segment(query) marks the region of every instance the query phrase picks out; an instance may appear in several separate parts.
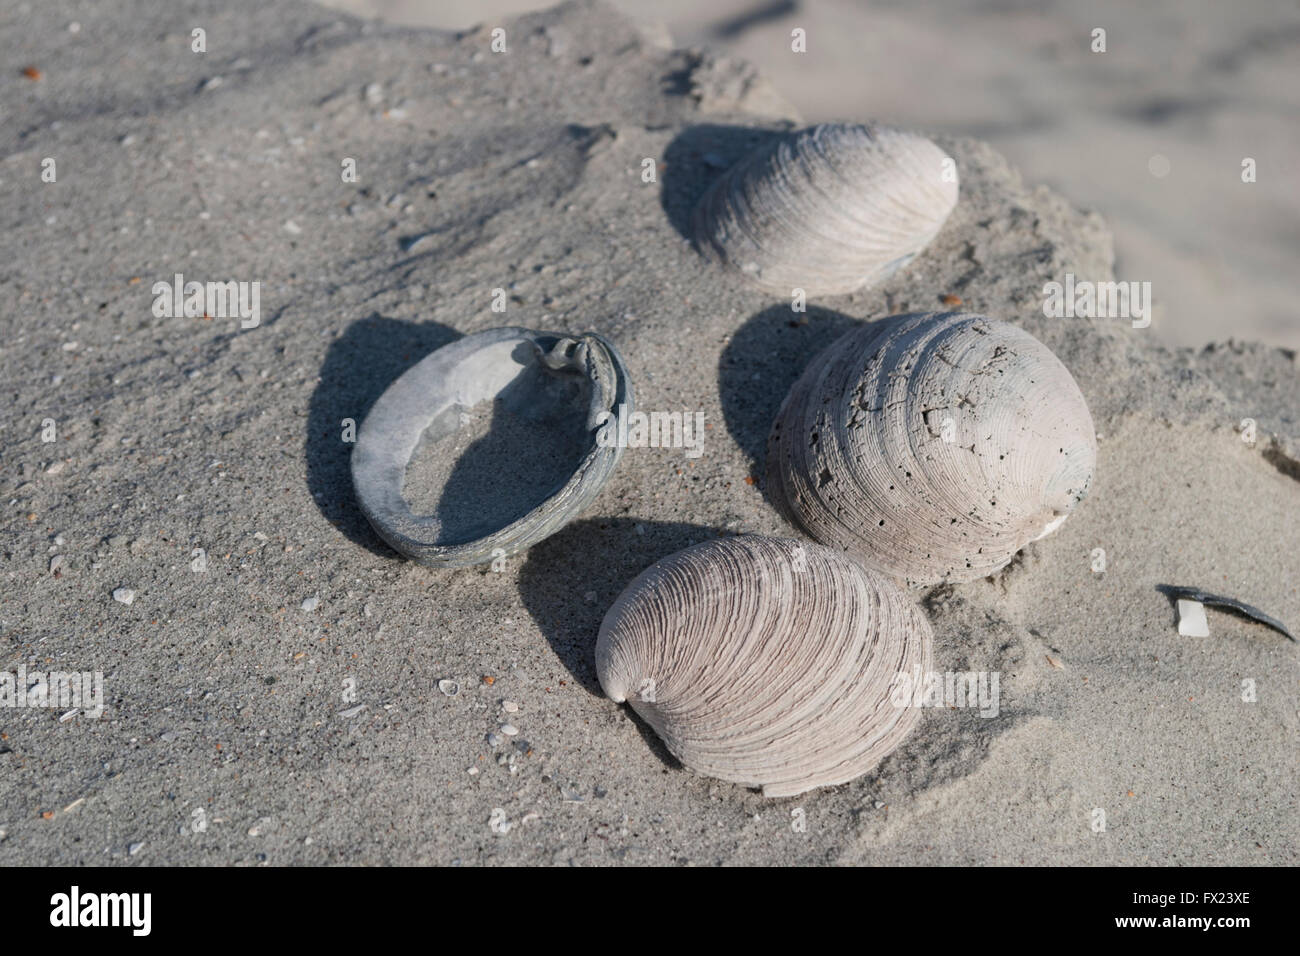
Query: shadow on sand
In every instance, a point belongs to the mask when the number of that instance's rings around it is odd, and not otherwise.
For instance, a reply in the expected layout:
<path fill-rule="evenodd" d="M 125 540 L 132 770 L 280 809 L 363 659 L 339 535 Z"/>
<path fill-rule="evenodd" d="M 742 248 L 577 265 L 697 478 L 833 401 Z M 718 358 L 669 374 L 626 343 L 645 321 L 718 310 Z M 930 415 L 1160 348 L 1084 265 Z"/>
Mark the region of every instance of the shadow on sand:
<path fill-rule="evenodd" d="M 318 510 L 350 540 L 388 558 L 395 554 L 375 533 L 357 505 L 353 491 L 349 463 L 352 444 L 342 441 L 344 418 L 354 419 L 358 429 L 375 400 L 397 377 L 429 353 L 461 337 L 459 332 L 441 324 L 404 322 L 374 314 L 351 324 L 330 346 L 320 372 L 320 380 L 309 402 L 306 444 L 307 483 Z"/>
<path fill-rule="evenodd" d="M 522 601 L 556 654 L 578 684 L 594 695 L 604 697 L 595 671 L 594 650 L 601 621 L 616 598 L 635 577 L 658 560 L 692 544 L 718 537 L 715 530 L 695 524 L 631 520 L 627 518 L 596 518 L 577 521 L 530 549 L 518 576 Z M 651 750 L 670 766 L 680 766 L 652 730 L 628 707 L 625 712 L 633 719 Z"/>
<path fill-rule="evenodd" d="M 727 429 L 750 461 L 752 474 L 764 475 L 767 437 L 785 396 L 813 357 L 850 329 L 864 323 L 840 312 L 809 305 L 807 313 L 794 313 L 788 305 L 775 305 L 758 312 L 736 331 L 720 356 L 718 374 L 720 403 Z"/>
<path fill-rule="evenodd" d="M 776 130 L 716 124 L 702 124 L 686 128 L 671 141 L 665 151 L 660 200 L 662 208 L 673 227 L 685 238 L 692 239 L 691 217 L 696 204 L 711 185 L 744 155 L 769 140 L 784 135 L 783 130 Z"/>

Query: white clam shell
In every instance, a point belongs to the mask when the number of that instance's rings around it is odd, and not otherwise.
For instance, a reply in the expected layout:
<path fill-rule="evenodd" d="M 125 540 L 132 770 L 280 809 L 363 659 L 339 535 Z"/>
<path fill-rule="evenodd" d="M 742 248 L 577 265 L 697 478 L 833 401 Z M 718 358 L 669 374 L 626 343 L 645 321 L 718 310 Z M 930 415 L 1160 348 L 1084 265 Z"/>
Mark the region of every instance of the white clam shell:
<path fill-rule="evenodd" d="M 743 159 L 710 188 L 694 211 L 694 242 L 702 253 L 740 271 L 769 292 L 787 296 L 797 287 L 809 295 L 844 294 L 878 282 L 912 259 L 939 231 L 958 200 L 958 184 L 953 161 L 934 143 L 917 135 L 875 125 L 825 124 L 776 138 Z"/>
<path fill-rule="evenodd" d="M 634 400 L 626 368 L 615 346 L 594 332 L 573 336 L 508 327 L 474 333 L 436 350 L 399 377 L 377 400 L 360 428 L 350 462 L 359 507 L 380 536 L 399 552 L 422 565 L 451 568 L 482 564 L 523 550 L 551 535 L 590 504 L 614 470 L 623 450 L 614 443 L 597 440 L 602 427 L 617 431 L 621 416 L 631 414 Z M 407 467 L 423 438 L 452 439 L 464 428 L 467 412 L 489 408 L 504 440 L 475 443 L 458 462 L 484 461 L 480 448 L 489 446 L 498 456 L 488 469 L 478 464 L 471 479 L 446 480 L 436 511 L 418 514 L 405 492 Z M 546 469 L 528 470 L 533 461 L 546 461 Z"/>
<path fill-rule="evenodd" d="M 786 517 L 816 540 L 915 586 L 972 580 L 999 571 L 1026 544 L 1055 530 L 1087 492 L 1095 469 L 1097 448 L 1093 422 L 1082 393 L 1066 368 L 1047 347 L 1021 328 L 973 314 L 936 313 L 893 318 L 850 331 L 814 359 L 787 396 L 768 441 L 767 492 Z"/>
<path fill-rule="evenodd" d="M 895 583 L 824 547 L 785 539 L 747 536 L 706 541 L 665 558 L 638 576 L 618 598 L 603 620 L 595 650 L 600 685 L 613 701 L 628 701 L 684 765 L 705 775 L 762 789 L 764 796 L 787 796 L 848 781 L 870 770 L 906 737 L 919 717 L 915 707 L 895 704 L 891 690 L 900 675 L 930 670 L 932 631 L 923 614 Z"/>

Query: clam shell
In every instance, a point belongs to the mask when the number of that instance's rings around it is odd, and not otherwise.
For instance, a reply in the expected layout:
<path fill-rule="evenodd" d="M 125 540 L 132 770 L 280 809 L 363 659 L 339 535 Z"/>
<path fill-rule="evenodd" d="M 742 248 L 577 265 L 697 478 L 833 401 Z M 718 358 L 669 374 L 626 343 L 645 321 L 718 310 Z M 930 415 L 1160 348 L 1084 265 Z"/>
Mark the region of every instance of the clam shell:
<path fill-rule="evenodd" d="M 946 154 L 932 142 L 920 136 L 874 125 L 823 124 L 773 139 L 730 169 L 708 190 L 694 211 L 694 238 L 699 251 L 741 272 L 767 291 L 787 296 L 797 287 L 814 296 L 847 293 L 878 282 L 908 262 L 938 233 L 959 198 L 956 176 L 944 177 Z"/>
<path fill-rule="evenodd" d="M 433 352 L 398 378 L 377 400 L 359 430 L 350 463 L 359 506 L 379 535 L 400 553 L 423 565 L 460 568 L 516 553 L 553 534 L 592 501 L 611 474 L 623 450 L 615 444 L 596 441 L 601 427 L 618 429 L 620 416 L 633 412 L 633 392 L 621 357 L 610 343 L 592 332 L 574 337 L 519 328 L 500 328 L 470 335 Z M 422 441 L 437 442 L 436 450 L 448 449 L 450 472 L 428 497 L 437 501 L 431 513 L 418 513 L 407 498 L 407 468 Z M 491 431 L 469 443 L 466 430 L 475 417 Z"/>
<path fill-rule="evenodd" d="M 810 543 L 756 536 L 711 540 L 676 553 L 647 569 L 626 588 L 603 619 L 595 651 L 600 684 L 611 700 L 628 701 L 684 765 L 705 775 L 761 789 L 765 796 L 787 796 L 853 779 L 873 768 L 907 736 L 919 716 L 916 708 L 896 705 L 889 692 L 898 675 L 930 670 L 932 631 L 923 614 L 895 583 L 835 552 Z"/>
<path fill-rule="evenodd" d="M 1086 402 L 1066 367 L 1041 343 L 1021 328 L 974 314 L 931 314 L 897 317 L 850 331 L 817 356 L 789 392 L 768 438 L 767 493 L 786 517 L 818 542 L 851 554 L 867 565 L 918 586 L 971 580 L 1000 570 L 1026 544 L 1055 530 L 1087 493 L 1096 465 L 1095 429 Z"/>

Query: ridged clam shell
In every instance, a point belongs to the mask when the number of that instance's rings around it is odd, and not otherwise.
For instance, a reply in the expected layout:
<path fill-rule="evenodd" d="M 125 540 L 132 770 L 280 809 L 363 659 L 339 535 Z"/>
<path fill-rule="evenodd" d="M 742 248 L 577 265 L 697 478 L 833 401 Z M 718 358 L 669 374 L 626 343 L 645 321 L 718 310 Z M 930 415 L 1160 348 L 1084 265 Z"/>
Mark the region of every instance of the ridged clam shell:
<path fill-rule="evenodd" d="M 944 177 L 946 154 L 925 137 L 875 125 L 823 124 L 773 139 L 736 164 L 708 190 L 694 211 L 694 238 L 699 251 L 743 273 L 767 291 L 786 296 L 799 287 L 811 296 L 847 293 L 882 280 L 918 254 L 938 232 L 958 200 L 956 174 Z"/>
<path fill-rule="evenodd" d="M 971 580 L 1000 570 L 1026 544 L 1053 531 L 1086 495 L 1095 469 L 1097 449 L 1093 422 L 1082 393 L 1066 368 L 1047 347 L 1017 326 L 971 314 L 935 313 L 894 318 L 852 330 L 816 357 L 788 393 L 768 439 L 767 492 L 786 517 L 817 541 L 853 555 L 866 564 L 917 586 Z"/>
<path fill-rule="evenodd" d="M 351 459 L 353 483 L 361 509 L 379 535 L 397 551 L 423 565 L 460 568 L 516 553 L 553 534 L 590 504 L 611 474 L 623 450 L 614 443 L 596 442 L 601 425 L 617 430 L 620 416 L 633 412 L 633 391 L 620 355 L 608 341 L 592 333 L 573 336 L 508 327 L 472 334 L 436 350 L 399 377 L 376 401 L 359 430 Z M 499 472 L 546 454 L 557 463 L 543 485 L 512 490 L 508 500 L 471 480 L 462 480 L 455 496 L 446 491 L 435 514 L 416 514 L 404 493 L 407 467 L 423 438 L 447 439 L 463 427 L 464 416 L 478 407 L 516 423 L 508 435 L 523 434 L 516 447 L 507 448 Z M 460 512 L 476 516 L 468 520 L 450 520 Z"/>
<path fill-rule="evenodd" d="M 628 701 L 684 765 L 705 775 L 761 789 L 765 796 L 789 796 L 817 787 L 843 783 L 871 770 L 907 736 L 917 720 L 918 710 L 891 701 L 890 690 L 899 674 L 930 671 L 932 631 L 923 614 L 895 583 L 826 548 L 786 539 L 747 536 L 706 541 L 665 558 L 639 575 L 618 598 L 603 620 L 595 649 L 600 685 L 613 701 Z"/>

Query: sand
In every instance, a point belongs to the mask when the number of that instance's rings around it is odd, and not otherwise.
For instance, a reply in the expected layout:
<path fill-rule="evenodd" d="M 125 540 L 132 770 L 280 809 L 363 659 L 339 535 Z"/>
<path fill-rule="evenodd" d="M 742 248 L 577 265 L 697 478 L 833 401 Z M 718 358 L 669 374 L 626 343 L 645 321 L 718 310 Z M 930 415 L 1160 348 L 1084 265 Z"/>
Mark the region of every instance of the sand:
<path fill-rule="evenodd" d="M 0 863 L 168 864 L 1297 863 L 1297 647 L 1265 627 L 1210 609 L 1210 638 L 1181 638 L 1161 583 L 1220 590 L 1300 624 L 1300 387 L 1293 353 L 1242 343 L 1171 353 L 1127 320 L 1046 318 L 1041 289 L 1066 275 L 1111 278 L 1114 241 L 1103 217 L 1023 179 L 986 143 L 938 136 L 962 171 L 962 202 L 930 248 L 876 290 L 814 302 L 805 317 L 701 260 L 681 233 L 693 201 L 727 162 L 796 112 L 752 66 L 673 48 L 604 5 L 581 2 L 507 23 L 508 53 L 490 53 L 491 36 L 377 26 L 305 3 L 171 4 L 139 31 L 144 3 L 114 0 L 87 10 L 56 1 L 9 9 L 0 23 L 0 60 L 39 66 L 39 81 L 12 72 L 0 80 L 12 120 L 1 127 L 0 322 L 3 670 L 102 671 L 105 709 L 98 719 L 48 708 L 0 708 Z M 1000 673 L 999 715 L 936 707 L 877 770 L 849 784 L 783 801 L 689 773 L 596 684 L 591 653 L 601 616 L 622 588 L 655 558 L 721 533 L 793 534 L 762 495 L 760 457 L 775 408 L 810 357 L 855 322 L 938 306 L 942 295 L 1027 329 L 1057 352 L 1085 391 L 1101 440 L 1095 488 L 1073 517 L 992 579 L 915 593 L 935 625 L 938 669 Z M 397 558 L 372 532 L 352 500 L 343 432 L 406 367 L 459 335 L 503 324 L 607 335 L 624 353 L 642 409 L 705 412 L 704 450 L 632 448 L 586 515 L 502 568 L 433 572 Z M 154 315 L 152 285 L 185 280 L 261 282 L 261 321 Z M 194 26 L 207 29 L 208 53 L 190 52 Z M 40 181 L 45 156 L 57 159 L 57 183 Z M 343 159 L 356 159 L 358 182 L 341 181 Z M 657 159 L 657 182 L 642 181 L 645 157 Z M 507 312 L 493 312 L 494 289 L 508 290 Z M 1237 430 L 1255 420 L 1254 445 Z"/>
<path fill-rule="evenodd" d="M 617 9 L 645 23 L 665 23 L 676 43 L 754 63 L 809 122 L 868 118 L 984 139 L 1008 157 L 1032 183 L 1045 182 L 1082 207 L 1102 210 L 1115 237 L 1119 278 L 1151 282 L 1156 303 L 1153 334 L 1167 346 L 1200 347 L 1229 335 L 1293 349 L 1300 348 L 1292 267 L 1300 248 L 1292 225 L 1300 215 L 1300 182 L 1287 172 L 1300 148 L 1295 48 L 1300 32 L 1300 10 L 1288 0 L 1264 0 L 1228 5 L 1200 0 L 1094 0 L 1086 4 L 1049 0 L 991 4 L 946 0 L 921 4 L 871 0 L 672 0 L 612 0 Z M 326 0 L 328 5 L 397 23 L 455 29 L 502 24 L 512 15 L 549 6 L 547 0 Z M 1242 161 L 1254 159 L 1255 182 L 1243 183 Z M 802 29 L 806 53 L 792 52 L 792 31 Z M 1105 30 L 1106 50 L 1093 50 L 1097 29 Z"/>

